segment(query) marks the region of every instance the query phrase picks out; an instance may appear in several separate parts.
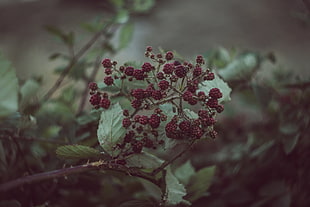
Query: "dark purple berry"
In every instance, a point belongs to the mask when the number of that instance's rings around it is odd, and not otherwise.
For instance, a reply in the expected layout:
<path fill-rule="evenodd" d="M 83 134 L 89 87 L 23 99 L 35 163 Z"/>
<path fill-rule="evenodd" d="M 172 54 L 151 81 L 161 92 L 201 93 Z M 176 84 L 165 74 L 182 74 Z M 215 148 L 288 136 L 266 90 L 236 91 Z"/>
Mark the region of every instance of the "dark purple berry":
<path fill-rule="evenodd" d="M 129 76 L 133 76 L 134 72 L 134 68 L 130 66 L 129 66 L 127 67 L 126 67 L 124 71 L 125 75 Z"/>
<path fill-rule="evenodd" d="M 141 153 L 141 152 L 143 148 L 143 143 L 141 141 L 137 141 L 133 143 L 132 144 L 132 149 L 134 153 Z"/>
<path fill-rule="evenodd" d="M 90 83 L 89 83 L 88 87 L 89 89 L 94 91 L 98 89 L 98 87 L 97 83 L 93 82 L 92 82 Z"/>
<path fill-rule="evenodd" d="M 224 111 L 224 106 L 219 104 L 216 108 L 216 110 L 219 114 L 220 113 Z"/>
<path fill-rule="evenodd" d="M 129 111 L 126 109 L 123 110 L 123 115 L 125 116 L 129 116 Z"/>
<path fill-rule="evenodd" d="M 168 51 L 165 56 L 165 58 L 167 61 L 172 60 L 174 56 L 173 52 L 169 51 Z"/>
<path fill-rule="evenodd" d="M 143 64 L 142 67 L 143 72 L 150 72 L 153 68 L 153 66 L 149 63 L 147 62 Z"/>
<path fill-rule="evenodd" d="M 131 121 L 130 118 L 124 118 L 122 122 L 122 126 L 125 128 L 127 128 L 131 125 Z"/>
<path fill-rule="evenodd" d="M 156 76 L 157 78 L 157 79 L 161 80 L 165 78 L 165 77 L 163 72 L 158 72 Z"/>
<path fill-rule="evenodd" d="M 160 116 L 159 116 L 156 114 L 152 114 L 148 121 L 149 125 L 154 129 L 159 127 L 160 123 Z"/>
<path fill-rule="evenodd" d="M 199 55 L 196 57 L 196 63 L 200 64 L 204 64 L 204 60 L 203 56 Z"/>
<path fill-rule="evenodd" d="M 174 71 L 175 75 L 180 78 L 182 78 L 186 76 L 187 70 L 183 65 L 180 65 L 176 66 L 176 67 Z"/>
<path fill-rule="evenodd" d="M 187 101 L 193 98 L 193 94 L 189 91 L 185 91 L 182 96 L 184 101 Z"/>
<path fill-rule="evenodd" d="M 109 99 L 107 98 L 103 98 L 100 102 L 100 106 L 105 109 L 108 109 L 109 108 L 111 103 Z"/>
<path fill-rule="evenodd" d="M 185 120 L 179 123 L 179 127 L 182 132 L 186 134 L 190 134 L 191 132 L 191 122 L 187 120 Z"/>
<path fill-rule="evenodd" d="M 144 71 L 139 69 L 135 69 L 133 73 L 133 75 L 136 79 L 137 80 L 144 80 Z"/>
<path fill-rule="evenodd" d="M 142 115 L 141 117 L 140 115 L 139 122 L 140 124 L 144 125 L 148 124 L 148 117 L 144 115 Z"/>
<path fill-rule="evenodd" d="M 152 91 L 152 96 L 155 100 L 159 100 L 163 98 L 162 94 L 160 90 L 156 90 Z"/>
<path fill-rule="evenodd" d="M 137 108 L 141 107 L 142 103 L 142 100 L 139 99 L 135 99 L 131 101 L 131 106 L 136 109 L 139 109 Z"/>
<path fill-rule="evenodd" d="M 208 81 L 214 80 L 215 76 L 214 73 L 211 72 L 207 74 L 204 78 L 204 80 L 210 80 Z"/>
<path fill-rule="evenodd" d="M 107 76 L 108 75 L 112 74 L 112 69 L 110 68 L 106 68 L 104 72 Z"/>
<path fill-rule="evenodd" d="M 196 77 L 201 75 L 202 73 L 202 68 L 200 67 L 196 67 L 193 71 L 193 76 Z"/>
<path fill-rule="evenodd" d="M 104 79 L 104 83 L 109 86 L 110 84 L 111 86 L 114 82 L 114 79 L 110 76 L 106 76 Z"/>
<path fill-rule="evenodd" d="M 202 136 L 204 132 L 203 131 L 199 126 L 195 126 L 194 128 L 193 126 L 192 133 L 193 137 L 197 139 L 201 138 L 201 136 Z"/>
<path fill-rule="evenodd" d="M 146 49 L 147 52 L 152 52 L 152 50 L 153 50 L 151 46 L 147 46 Z"/>
<path fill-rule="evenodd" d="M 169 82 L 165 80 L 163 80 L 158 83 L 158 87 L 162 90 L 165 90 L 169 88 Z"/>
<path fill-rule="evenodd" d="M 220 89 L 216 88 L 212 88 L 209 92 L 209 96 L 214 99 L 218 99 L 222 97 L 222 93 L 221 93 Z"/>
<path fill-rule="evenodd" d="M 163 68 L 163 72 L 166 74 L 172 74 L 174 69 L 174 65 L 170 63 L 168 63 L 164 65 Z"/>
<path fill-rule="evenodd" d="M 218 104 L 218 100 L 216 99 L 210 99 L 206 102 L 207 106 L 209 106 L 211 108 L 217 108 Z"/>
<path fill-rule="evenodd" d="M 133 89 L 131 93 L 132 96 L 137 99 L 143 99 L 145 96 L 145 91 L 143 89 L 139 88 L 137 89 Z"/>
<path fill-rule="evenodd" d="M 101 96 L 98 94 L 94 94 L 90 97 L 89 102 L 94 106 L 99 105 L 101 100 Z"/>
<path fill-rule="evenodd" d="M 106 68 L 111 68 L 112 67 L 112 63 L 110 59 L 107 58 L 103 60 L 102 63 L 103 67 Z"/>

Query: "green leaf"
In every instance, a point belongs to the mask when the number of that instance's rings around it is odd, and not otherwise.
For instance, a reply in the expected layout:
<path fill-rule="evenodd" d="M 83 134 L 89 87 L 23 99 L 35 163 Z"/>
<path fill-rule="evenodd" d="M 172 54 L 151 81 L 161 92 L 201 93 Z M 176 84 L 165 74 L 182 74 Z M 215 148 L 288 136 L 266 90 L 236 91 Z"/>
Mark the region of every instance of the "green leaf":
<path fill-rule="evenodd" d="M 128 23 L 122 27 L 120 31 L 119 40 L 119 48 L 117 49 L 122 49 L 127 47 L 132 39 L 133 36 L 134 26 L 132 23 Z"/>
<path fill-rule="evenodd" d="M 211 185 L 214 175 L 216 167 L 214 166 L 208 166 L 210 167 L 206 167 L 200 170 L 194 175 L 191 178 L 187 187 L 187 194 L 185 197 L 185 199 L 191 201 L 189 202 L 193 202 L 202 197 L 206 192 Z"/>
<path fill-rule="evenodd" d="M 223 97 L 219 99 L 219 102 L 223 102 L 230 101 L 231 99 L 230 97 L 231 89 L 226 82 L 225 82 L 220 78 L 216 75 L 215 76 L 214 80 L 210 81 L 205 81 L 200 84 L 199 87 L 198 91 L 202 91 L 206 93 L 207 94 L 209 93 L 210 89 L 215 88 L 219 88 L 223 95 Z"/>
<path fill-rule="evenodd" d="M 67 145 L 65 146 L 61 146 L 56 149 L 56 154 L 61 157 L 67 159 L 76 159 L 89 158 L 96 157 L 100 156 L 100 152 L 97 150 L 93 148 L 87 146 L 79 145 Z"/>
<path fill-rule="evenodd" d="M 198 117 L 198 114 L 193 111 L 191 111 L 191 110 L 186 108 L 185 110 L 184 108 L 184 112 L 189 118 L 194 119 L 198 119 L 199 115 Z"/>
<path fill-rule="evenodd" d="M 175 170 L 175 176 L 179 179 L 182 184 L 187 185 L 191 177 L 195 175 L 195 170 L 190 161 L 188 159 L 188 161 L 179 167 Z"/>
<path fill-rule="evenodd" d="M 120 10 L 119 10 L 116 17 L 115 22 L 121 24 L 125 24 L 129 19 L 129 12 L 126 10 L 122 9 Z"/>
<path fill-rule="evenodd" d="M 25 84 L 20 88 L 21 98 L 21 105 L 23 105 L 29 103 L 30 99 L 34 97 L 36 97 L 35 96 L 40 88 L 40 84 L 36 81 L 32 79 L 30 79 L 25 82 Z"/>
<path fill-rule="evenodd" d="M 1 87 L 0 94 L 0 117 L 5 117 L 9 115 L 18 110 L 18 81 L 14 70 L 11 63 L 5 59 L 1 52 L 0 55 L 0 89 Z"/>
<path fill-rule="evenodd" d="M 219 75 L 225 80 L 227 81 L 234 80 L 248 79 L 257 69 L 259 65 L 260 61 L 258 55 L 254 53 L 248 53 L 241 56 L 233 61 L 224 68 L 218 71 Z"/>
<path fill-rule="evenodd" d="M 155 2 L 154 0 L 134 0 L 133 4 L 134 2 L 133 8 L 135 12 L 144 12 L 148 11 L 154 6 Z"/>
<path fill-rule="evenodd" d="M 126 132 L 126 130 L 122 125 L 123 116 L 122 111 L 123 111 L 120 105 L 118 103 L 113 105 L 108 109 L 102 112 L 97 132 L 98 140 L 102 148 L 109 154 L 113 157 L 115 156 L 120 152 L 118 152 L 113 148 L 117 145 L 115 144 L 121 143 L 124 136 Z"/>
<path fill-rule="evenodd" d="M 171 171 L 170 167 L 168 167 L 166 173 L 165 179 L 166 183 L 166 198 L 167 204 L 172 205 L 176 205 L 182 203 L 188 204 L 190 203 L 182 198 L 186 195 L 186 190 L 183 184 L 182 185 L 176 177 L 175 177 Z"/>
<path fill-rule="evenodd" d="M 160 167 L 161 165 L 164 161 L 153 155 L 149 153 L 145 152 L 138 154 L 134 154 L 126 159 L 127 163 L 127 166 L 132 167 L 134 167 L 146 169 L 154 169 Z"/>
<path fill-rule="evenodd" d="M 283 146 L 283 148 L 286 154 L 288 154 L 292 152 L 296 146 L 299 140 L 300 136 L 300 134 L 298 134 L 294 136 L 285 136 L 281 139 Z"/>

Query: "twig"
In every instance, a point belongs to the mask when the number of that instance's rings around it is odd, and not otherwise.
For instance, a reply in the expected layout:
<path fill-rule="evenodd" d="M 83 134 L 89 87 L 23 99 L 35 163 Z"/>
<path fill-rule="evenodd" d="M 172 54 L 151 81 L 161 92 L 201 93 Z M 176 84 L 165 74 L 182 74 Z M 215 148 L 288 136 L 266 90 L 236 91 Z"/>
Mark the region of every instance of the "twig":
<path fill-rule="evenodd" d="M 110 24 L 109 24 L 101 31 L 97 33 L 81 48 L 71 60 L 68 65 L 61 74 L 54 84 L 44 96 L 43 98 L 43 102 L 47 101 L 53 94 L 58 88 L 64 80 L 67 75 L 73 67 L 77 62 L 93 44 L 97 41 L 99 37 L 103 34 L 104 30 L 110 26 Z"/>
<path fill-rule="evenodd" d="M 81 112 L 82 112 L 84 108 L 86 103 L 86 99 L 88 94 L 89 89 L 88 88 L 88 83 L 94 80 L 98 71 L 100 67 L 100 57 L 99 55 L 96 59 L 94 66 L 94 68 L 87 82 L 85 83 L 85 87 L 83 93 L 82 91 L 82 96 L 77 113 L 78 116 Z"/>
<path fill-rule="evenodd" d="M 133 176 L 142 178 L 147 180 L 159 186 L 160 184 L 158 180 L 157 180 L 151 175 L 147 173 L 143 172 L 138 169 L 134 168 L 129 168 L 125 166 L 112 163 L 103 161 L 98 161 L 94 162 L 81 165 L 67 168 L 46 172 L 36 174 L 19 178 L 0 185 L 0 192 L 4 192 L 22 186 L 26 184 L 31 184 L 42 181 L 63 177 L 70 175 L 89 171 L 94 170 L 109 170 L 121 172 Z"/>
<path fill-rule="evenodd" d="M 179 153 L 174 157 L 168 161 L 166 161 L 158 168 L 152 171 L 151 175 L 155 176 L 157 174 L 163 170 L 169 165 L 177 159 L 179 158 L 190 149 L 195 142 L 197 140 L 192 140 L 186 148 Z"/>

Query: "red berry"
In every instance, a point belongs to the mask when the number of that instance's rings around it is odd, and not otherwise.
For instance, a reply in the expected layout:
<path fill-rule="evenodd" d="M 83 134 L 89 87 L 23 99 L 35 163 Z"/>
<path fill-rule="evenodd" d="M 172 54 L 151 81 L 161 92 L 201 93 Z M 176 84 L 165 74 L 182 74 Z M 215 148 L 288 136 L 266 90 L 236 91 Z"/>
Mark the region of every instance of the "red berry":
<path fill-rule="evenodd" d="M 147 46 L 146 49 L 147 52 L 152 52 L 152 50 L 153 50 L 151 46 Z"/>
<path fill-rule="evenodd" d="M 143 64 L 142 67 L 143 72 L 150 72 L 153 68 L 153 66 L 149 63 L 147 62 Z"/>
<path fill-rule="evenodd" d="M 153 141 L 150 139 L 146 137 L 145 136 L 142 140 L 144 146 L 148 148 L 152 148 L 154 145 Z"/>
<path fill-rule="evenodd" d="M 211 126 L 215 124 L 216 122 L 214 118 L 210 117 L 205 117 L 207 118 L 202 118 L 201 120 L 202 124 L 204 127 L 209 126 Z"/>
<path fill-rule="evenodd" d="M 164 65 L 163 68 L 163 72 L 166 74 L 172 74 L 174 69 L 174 65 L 170 63 L 168 63 Z"/>
<path fill-rule="evenodd" d="M 209 96 L 214 99 L 218 99 L 222 97 L 222 93 L 221 93 L 220 89 L 216 88 L 212 88 L 209 92 Z"/>
<path fill-rule="evenodd" d="M 123 115 L 125 116 L 129 116 L 129 111 L 126 109 L 123 110 Z"/>
<path fill-rule="evenodd" d="M 122 126 L 125 128 L 127 128 L 131 125 L 131 121 L 130 118 L 124 118 L 122 122 Z"/>
<path fill-rule="evenodd" d="M 196 77 L 201 75 L 202 73 L 202 68 L 200 67 L 196 67 L 193 71 L 193 76 Z"/>
<path fill-rule="evenodd" d="M 213 139 L 215 139 L 217 136 L 217 132 L 213 130 L 214 131 L 211 131 L 209 132 L 209 136 Z"/>
<path fill-rule="evenodd" d="M 103 108 L 108 109 L 109 108 L 111 103 L 109 99 L 107 98 L 103 98 L 100 102 L 100 106 Z"/>
<path fill-rule="evenodd" d="M 141 117 L 140 115 L 139 122 L 140 124 L 144 125 L 148 124 L 148 117 L 144 115 L 142 115 Z"/>
<path fill-rule="evenodd" d="M 108 75 L 112 74 L 112 69 L 110 68 L 106 68 L 104 72 L 107 76 Z"/>
<path fill-rule="evenodd" d="M 224 111 L 224 106 L 219 104 L 216 108 L 216 110 L 219 114 L 220 113 Z"/>
<path fill-rule="evenodd" d="M 209 106 L 211 108 L 216 108 L 218 105 L 218 100 L 216 99 L 210 99 L 206 102 L 207 106 Z"/>
<path fill-rule="evenodd" d="M 182 65 L 178 65 L 178 67 L 177 65 L 174 71 L 175 75 L 180 78 L 181 78 L 185 77 L 187 73 L 187 69 Z"/>
<path fill-rule="evenodd" d="M 199 55 L 196 57 L 196 63 L 200 64 L 204 64 L 204 60 L 203 56 Z"/>
<path fill-rule="evenodd" d="M 165 78 L 164 73 L 162 72 L 158 72 L 156 76 L 159 80 L 161 80 Z"/>
<path fill-rule="evenodd" d="M 129 66 L 125 68 L 124 73 L 128 76 L 133 76 L 134 72 L 134 68 L 130 66 Z"/>
<path fill-rule="evenodd" d="M 139 88 L 137 89 L 133 89 L 131 93 L 132 96 L 137 99 L 143 99 L 145 95 L 145 91 L 143 89 Z"/>
<path fill-rule="evenodd" d="M 214 73 L 211 72 L 207 74 L 204 78 L 204 80 L 210 80 L 208 81 L 213 80 L 214 80 L 215 76 Z"/>
<path fill-rule="evenodd" d="M 201 108 L 198 112 L 198 116 L 201 118 L 209 118 L 209 112 L 206 110 L 202 110 Z"/>
<path fill-rule="evenodd" d="M 137 69 L 135 69 L 133 73 L 133 75 L 136 79 L 137 80 L 144 80 L 144 74 L 143 70 Z"/>
<path fill-rule="evenodd" d="M 169 51 L 168 51 L 165 56 L 165 57 L 167 61 L 172 60 L 174 56 L 173 52 Z"/>
<path fill-rule="evenodd" d="M 201 138 L 201 136 L 202 136 L 204 132 L 203 131 L 199 126 L 195 126 L 194 128 L 193 126 L 192 133 L 193 137 L 197 139 Z"/>
<path fill-rule="evenodd" d="M 112 67 L 112 63 L 110 59 L 107 58 L 103 60 L 102 63 L 103 67 L 106 68 L 111 68 Z"/>
<path fill-rule="evenodd" d="M 192 105 L 196 105 L 198 102 L 196 99 L 192 98 L 191 97 L 188 101 L 189 104 Z"/>
<path fill-rule="evenodd" d="M 101 100 L 101 96 L 98 94 L 94 94 L 90 97 L 89 102 L 94 106 L 99 105 Z"/>
<path fill-rule="evenodd" d="M 139 99 L 135 99 L 131 101 L 131 104 L 133 108 L 138 109 L 140 106 L 141 108 L 142 102 L 143 101 Z"/>
<path fill-rule="evenodd" d="M 134 137 L 135 136 L 135 132 L 131 130 L 132 131 L 127 132 L 124 138 L 124 142 L 126 143 L 130 143 Z"/>
<path fill-rule="evenodd" d="M 179 123 L 179 127 L 182 132 L 186 134 L 190 134 L 191 132 L 191 122 L 187 120 L 185 120 Z"/>
<path fill-rule="evenodd" d="M 133 152 L 137 153 L 141 153 L 141 152 L 143 148 L 143 143 L 141 141 L 137 141 L 133 143 L 132 144 L 132 148 Z"/>
<path fill-rule="evenodd" d="M 158 128 L 160 124 L 160 117 L 156 114 L 152 114 L 148 121 L 149 125 L 153 128 Z"/>
<path fill-rule="evenodd" d="M 156 90 L 152 91 L 152 96 L 155 100 L 159 100 L 163 98 L 162 94 L 160 90 Z"/>
<path fill-rule="evenodd" d="M 163 80 L 158 83 L 158 87 L 162 90 L 165 90 L 169 88 L 169 82 L 165 80 Z"/>
<path fill-rule="evenodd" d="M 111 86 L 114 82 L 114 79 L 110 76 L 106 76 L 104 79 L 104 83 L 109 86 L 110 84 Z"/>
<path fill-rule="evenodd" d="M 193 95 L 190 91 L 185 91 L 182 96 L 184 101 L 188 101 L 188 100 L 192 99 Z"/>
<path fill-rule="evenodd" d="M 90 83 L 89 83 L 88 87 L 89 89 L 94 91 L 98 89 L 98 87 L 97 83 L 93 82 L 92 82 Z"/>
<path fill-rule="evenodd" d="M 177 126 L 176 122 L 174 120 L 170 121 L 170 122 L 166 124 L 165 128 L 166 134 L 168 138 L 177 138 L 178 135 Z"/>

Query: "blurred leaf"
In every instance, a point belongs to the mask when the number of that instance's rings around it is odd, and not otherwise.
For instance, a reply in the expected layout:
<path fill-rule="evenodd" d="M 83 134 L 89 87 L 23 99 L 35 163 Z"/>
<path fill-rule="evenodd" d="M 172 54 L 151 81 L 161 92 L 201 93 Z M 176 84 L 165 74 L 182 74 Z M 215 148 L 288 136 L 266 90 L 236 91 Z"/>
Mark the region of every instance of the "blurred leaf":
<path fill-rule="evenodd" d="M 223 95 L 223 97 L 219 99 L 219 102 L 223 102 L 230 101 L 231 99 L 230 97 L 231 89 L 226 82 L 225 82 L 220 78 L 216 75 L 215 76 L 214 80 L 210 81 L 205 81 L 199 84 L 199 88 L 198 91 L 202 91 L 206 93 L 204 94 L 208 94 L 211 89 L 214 88 L 219 88 L 221 92 Z"/>
<path fill-rule="evenodd" d="M 272 98 L 273 94 L 273 89 L 269 87 L 265 86 L 264 87 L 261 83 L 260 85 L 256 83 L 252 83 L 251 86 L 255 95 L 255 96 L 262 108 L 266 108 L 269 104 Z"/>
<path fill-rule="evenodd" d="M 40 84 L 36 81 L 32 79 L 30 79 L 25 82 L 25 84 L 20 88 L 21 98 L 21 105 L 25 105 L 25 104 L 29 103 L 29 102 L 37 93 L 40 88 Z"/>
<path fill-rule="evenodd" d="M 11 63 L 7 60 L 6 60 L 2 54 L 1 52 L 0 54 L 0 89 L 1 87 L 0 98 L 1 102 L 0 103 L 0 118 L 5 117 L 18 110 L 18 81 L 14 70 Z"/>
<path fill-rule="evenodd" d="M 151 154 L 146 152 L 142 152 L 144 153 L 137 154 L 133 154 L 133 155 L 126 158 L 127 164 L 127 166 L 132 167 L 134 167 L 146 169 L 154 169 L 160 167 L 163 162 L 164 161 L 160 159 L 154 155 Z"/>
<path fill-rule="evenodd" d="M 134 0 L 133 4 L 133 8 L 135 12 L 146 12 L 150 10 L 155 4 L 155 1 L 153 0 Z"/>
<path fill-rule="evenodd" d="M 187 194 L 185 197 L 185 199 L 191 201 L 189 202 L 193 202 L 202 197 L 206 192 L 211 185 L 215 172 L 216 167 L 214 166 L 209 166 L 211 167 L 206 167 L 200 170 L 195 174 L 191 177 L 189 184 L 187 187 Z"/>
<path fill-rule="evenodd" d="M 166 194 L 167 204 L 172 205 L 176 205 L 181 203 L 190 204 L 189 202 L 183 199 L 183 198 L 186 194 L 186 190 L 184 186 L 178 180 L 173 174 L 171 171 L 170 167 L 168 167 L 166 173 L 165 179 L 166 183 Z"/>
<path fill-rule="evenodd" d="M 63 90 L 62 91 L 60 98 L 59 96 L 59 100 L 60 100 L 65 103 L 69 105 L 74 106 L 74 104 L 72 104 L 74 101 L 77 93 L 76 89 L 72 86 L 69 86 Z"/>
<path fill-rule="evenodd" d="M 183 184 L 186 186 L 188 183 L 191 177 L 195 175 L 195 170 L 190 161 L 188 159 L 188 161 L 176 169 L 174 174 L 178 179 Z"/>
<path fill-rule="evenodd" d="M 127 10 L 121 9 L 120 9 L 117 14 L 115 21 L 117 23 L 121 24 L 125 24 L 129 19 L 129 12 Z"/>
<path fill-rule="evenodd" d="M 49 25 L 45 25 L 44 27 L 46 31 L 47 31 L 51 34 L 55 36 L 57 36 L 62 39 L 63 39 L 64 35 L 65 35 L 63 31 L 55 26 Z"/>
<path fill-rule="evenodd" d="M 185 108 L 187 109 L 184 109 L 185 116 L 186 114 L 189 118 L 194 119 L 198 119 L 199 116 L 198 115 L 196 112 L 189 110 L 191 109 Z"/>
<path fill-rule="evenodd" d="M 153 202 L 146 200 L 133 200 L 129 201 L 123 203 L 118 207 L 155 207 L 155 204 Z"/>
<path fill-rule="evenodd" d="M 118 153 L 114 148 L 118 143 L 122 142 L 122 140 L 126 132 L 126 130 L 122 125 L 123 116 L 122 111 L 123 111 L 120 105 L 118 103 L 110 106 L 110 108 L 102 112 L 97 132 L 98 140 L 102 148 L 109 154 L 113 157 L 117 155 Z"/>
<path fill-rule="evenodd" d="M 108 0 L 117 8 L 122 8 L 124 4 L 124 0 Z"/>
<path fill-rule="evenodd" d="M 140 183 L 142 183 L 143 186 L 149 195 L 151 195 L 154 199 L 158 201 L 160 200 L 162 195 L 161 195 L 162 193 L 160 188 L 156 185 L 155 184 L 148 181 L 144 179 L 139 179 Z"/>
<path fill-rule="evenodd" d="M 300 136 L 300 134 L 298 134 L 294 136 L 293 135 L 291 136 L 285 136 L 281 139 L 285 153 L 288 154 L 292 152 L 296 146 L 299 140 Z"/>
<path fill-rule="evenodd" d="M 128 23 L 126 24 L 121 28 L 119 38 L 119 48 L 117 49 L 122 49 L 127 47 L 132 39 L 133 36 L 134 26 L 132 23 Z"/>
<path fill-rule="evenodd" d="M 65 145 L 67 146 L 62 146 L 57 148 L 56 153 L 59 156 L 66 159 L 79 159 L 96 157 L 100 156 L 100 152 L 97 150 L 93 148 L 87 146 L 79 145 Z"/>
<path fill-rule="evenodd" d="M 230 63 L 224 68 L 218 71 L 219 75 L 226 81 L 237 80 L 245 80 L 251 77 L 251 75 L 255 72 L 258 67 L 260 63 L 260 60 L 258 55 L 254 53 L 248 53 L 241 56 Z"/>
<path fill-rule="evenodd" d="M 293 135 L 297 133 L 298 133 L 299 129 L 298 123 L 283 123 L 279 126 L 279 130 L 282 134 L 287 135 Z"/>
<path fill-rule="evenodd" d="M 258 156 L 260 155 L 266 151 L 274 145 L 275 141 L 276 140 L 272 140 L 270 141 L 269 141 L 263 144 L 257 148 L 253 150 L 250 154 L 250 158 L 251 157 L 253 158 Z"/>

